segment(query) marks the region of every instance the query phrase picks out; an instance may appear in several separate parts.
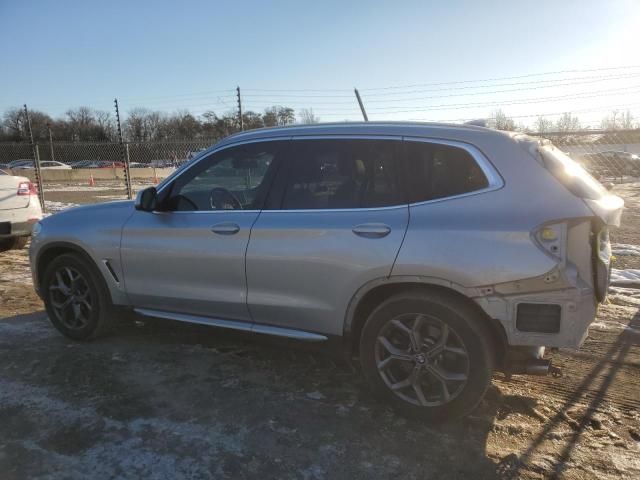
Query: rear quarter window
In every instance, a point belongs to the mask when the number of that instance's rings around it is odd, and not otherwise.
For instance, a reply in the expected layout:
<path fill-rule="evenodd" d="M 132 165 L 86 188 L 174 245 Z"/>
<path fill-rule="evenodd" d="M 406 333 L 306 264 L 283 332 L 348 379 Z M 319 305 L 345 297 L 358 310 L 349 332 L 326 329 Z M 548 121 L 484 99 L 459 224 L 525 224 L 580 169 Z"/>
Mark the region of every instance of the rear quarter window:
<path fill-rule="evenodd" d="M 411 141 L 405 141 L 405 150 L 407 182 L 411 203 L 414 203 L 456 196 L 484 189 L 489 186 L 489 181 L 481 168 L 471 154 L 463 148 L 449 145 L 435 143 Z"/>

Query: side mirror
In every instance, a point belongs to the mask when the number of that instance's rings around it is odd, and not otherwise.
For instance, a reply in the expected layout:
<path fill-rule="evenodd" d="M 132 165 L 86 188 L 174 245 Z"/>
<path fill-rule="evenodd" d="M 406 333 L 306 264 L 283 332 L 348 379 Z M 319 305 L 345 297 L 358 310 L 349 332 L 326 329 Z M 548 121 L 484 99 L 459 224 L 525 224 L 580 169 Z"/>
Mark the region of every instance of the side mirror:
<path fill-rule="evenodd" d="M 609 182 L 604 185 L 607 190 L 609 190 L 609 191 L 613 189 L 614 185 L 613 183 Z"/>
<path fill-rule="evenodd" d="M 157 191 L 155 187 L 149 187 L 145 189 L 140 191 L 139 191 L 136 197 L 135 204 L 135 209 L 137 210 L 149 212 L 153 211 L 156 207 L 157 199 Z"/>

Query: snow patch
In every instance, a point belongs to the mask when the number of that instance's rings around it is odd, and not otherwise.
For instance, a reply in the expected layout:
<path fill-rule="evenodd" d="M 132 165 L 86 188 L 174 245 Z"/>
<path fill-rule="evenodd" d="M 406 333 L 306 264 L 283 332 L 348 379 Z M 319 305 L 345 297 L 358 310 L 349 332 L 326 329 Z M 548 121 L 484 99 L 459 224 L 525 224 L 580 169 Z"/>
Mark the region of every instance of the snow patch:
<path fill-rule="evenodd" d="M 596 321 L 590 324 L 590 328 L 594 328 L 598 330 L 624 330 L 633 333 L 640 334 L 640 329 L 635 328 L 617 321 Z"/>
<path fill-rule="evenodd" d="M 611 274 L 611 278 L 610 283 L 614 286 L 632 286 L 634 285 L 640 287 L 640 269 L 612 269 Z"/>
<path fill-rule="evenodd" d="M 612 244 L 612 254 L 620 256 L 640 256 L 640 246 L 636 245 L 626 244 Z"/>
<path fill-rule="evenodd" d="M 47 212 L 45 216 L 60 212 L 61 211 L 70 208 L 78 206 L 78 204 L 72 203 L 52 201 L 46 200 L 45 205 Z"/>

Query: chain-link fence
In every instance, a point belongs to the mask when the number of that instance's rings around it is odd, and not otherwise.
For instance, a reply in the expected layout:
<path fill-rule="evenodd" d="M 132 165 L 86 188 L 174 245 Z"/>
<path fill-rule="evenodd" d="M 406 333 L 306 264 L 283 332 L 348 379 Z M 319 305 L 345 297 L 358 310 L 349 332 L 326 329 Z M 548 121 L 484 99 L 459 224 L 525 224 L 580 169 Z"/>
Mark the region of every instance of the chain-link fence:
<path fill-rule="evenodd" d="M 189 160 L 199 152 L 213 144 L 215 140 L 200 140 L 189 141 L 157 142 L 130 142 L 123 145 L 113 142 L 50 142 L 36 144 L 34 149 L 27 143 L 0 143 L 0 169 L 19 175 L 25 176 L 38 183 L 39 192 L 43 192 L 45 209 L 55 210 L 58 203 L 66 207 L 70 204 L 95 202 L 129 197 L 129 190 L 134 194 L 138 190 L 152 184 L 157 183 L 183 163 Z M 40 159 L 41 179 L 35 175 L 35 155 Z M 124 171 L 127 161 L 129 165 L 128 174 Z"/>
<path fill-rule="evenodd" d="M 595 177 L 603 182 L 623 182 L 635 177 L 640 177 L 640 130 L 630 130 L 598 131 L 593 130 L 570 132 L 551 132 L 538 135 L 550 140 L 555 145 L 566 153 L 583 166 Z"/>
<path fill-rule="evenodd" d="M 148 185 L 158 182 L 174 169 L 216 141 L 213 140 L 194 140 L 166 142 L 129 142 L 122 146 L 118 143 L 51 142 L 36 144 L 35 149 L 26 143 L 0 143 L 0 168 L 37 180 L 34 171 L 34 155 L 39 156 L 42 175 L 38 187 L 45 195 L 45 206 L 49 207 L 60 201 L 70 203 L 83 203 L 123 198 Z M 640 129 L 635 130 L 552 132 L 534 135 L 548 139 L 582 165 L 603 183 L 631 181 L 635 177 L 640 177 Z M 129 174 L 125 175 L 125 163 L 129 160 Z"/>

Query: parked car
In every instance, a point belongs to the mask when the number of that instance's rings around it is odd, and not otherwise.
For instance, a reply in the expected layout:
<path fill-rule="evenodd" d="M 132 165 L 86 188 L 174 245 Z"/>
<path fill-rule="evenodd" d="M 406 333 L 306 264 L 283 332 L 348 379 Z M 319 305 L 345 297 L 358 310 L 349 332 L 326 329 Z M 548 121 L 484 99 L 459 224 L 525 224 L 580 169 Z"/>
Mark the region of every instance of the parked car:
<path fill-rule="evenodd" d="M 34 224 L 42 218 L 42 213 L 35 185 L 30 182 L 28 178 L 11 175 L 4 170 L 0 170 L 0 252 L 12 249 L 23 248 L 26 244 Z"/>
<path fill-rule="evenodd" d="M 82 168 L 84 169 L 89 168 L 99 169 L 102 168 L 124 168 L 124 163 L 119 161 L 99 160 L 81 160 L 72 163 L 71 167 L 75 169 Z"/>
<path fill-rule="evenodd" d="M 69 165 L 74 169 L 87 168 L 100 168 L 101 163 L 100 162 L 102 161 L 96 160 L 81 160 L 73 162 Z"/>
<path fill-rule="evenodd" d="M 581 155 L 577 160 L 595 176 L 601 176 L 616 177 L 625 175 L 640 176 L 640 156 L 628 152 L 612 151 L 604 151 L 602 152 L 592 152 Z"/>
<path fill-rule="evenodd" d="M 9 168 L 9 169 L 13 169 L 23 165 L 26 165 L 33 164 L 33 159 L 19 159 L 10 162 L 7 164 Z"/>
<path fill-rule="evenodd" d="M 64 170 L 70 170 L 72 167 L 68 165 L 61 162 L 55 161 L 40 161 L 40 170 L 48 170 L 52 169 L 59 170 L 63 169 Z M 28 169 L 35 169 L 34 161 L 29 163 L 25 163 L 18 166 L 14 167 L 15 170 Z"/>
<path fill-rule="evenodd" d="M 335 345 L 361 362 L 363 373 L 373 391 L 400 409 L 431 419 L 465 415 L 479 403 L 490 383 L 493 370 L 514 374 L 558 372 L 544 356 L 544 347 L 579 348 L 608 289 L 610 260 L 609 228 L 619 224 L 623 201 L 610 193 L 567 156 L 548 143 L 522 135 L 472 126 L 372 122 L 301 126 L 255 130 L 228 137 L 154 187 L 141 191 L 135 201 L 77 207 L 47 218 L 37 224 L 30 251 L 35 287 L 43 299 L 51 322 L 63 334 L 75 340 L 93 339 L 112 328 L 118 307 L 131 309 L 142 315 Z"/>

